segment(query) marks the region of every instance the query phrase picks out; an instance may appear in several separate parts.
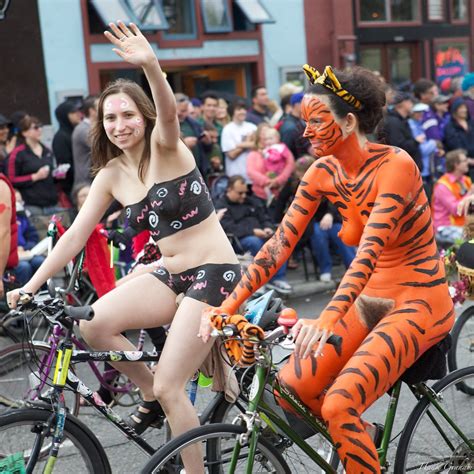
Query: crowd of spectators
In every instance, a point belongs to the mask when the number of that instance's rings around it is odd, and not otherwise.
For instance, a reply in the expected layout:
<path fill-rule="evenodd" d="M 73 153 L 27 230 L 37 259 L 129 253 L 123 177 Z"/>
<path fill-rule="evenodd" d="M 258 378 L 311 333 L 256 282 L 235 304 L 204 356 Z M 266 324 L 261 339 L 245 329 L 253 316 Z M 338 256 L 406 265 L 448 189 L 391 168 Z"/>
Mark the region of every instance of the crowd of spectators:
<path fill-rule="evenodd" d="M 248 99 L 230 96 L 214 91 L 207 91 L 198 98 L 190 98 L 182 93 L 175 93 L 182 140 L 194 154 L 197 165 L 210 187 L 222 224 L 237 252 L 255 254 L 273 233 L 290 203 L 304 171 L 317 159 L 304 135 L 305 124 L 301 118 L 302 88 L 288 82 L 280 88 L 279 104 L 271 100 L 264 85 L 253 88 Z M 41 257 L 30 252 L 39 241 L 31 221 L 37 216 L 48 216 L 66 209 L 73 209 L 93 181 L 89 132 L 97 117 L 98 96 L 88 96 L 80 104 L 68 99 L 56 108 L 55 114 L 59 125 L 50 150 L 42 141 L 42 125 L 39 119 L 23 111 L 15 112 L 9 119 L 0 113 L 0 169 L 16 194 L 16 214 L 15 249 L 21 259 L 7 258 L 5 251 L 0 251 L 2 270 L 8 269 L 22 284 L 41 262 Z M 407 150 L 419 167 L 426 192 L 432 204 L 437 238 L 440 242 L 452 241 L 458 237 L 462 221 L 455 213 L 458 202 L 471 194 L 474 168 L 474 73 L 469 73 L 461 80 L 451 80 L 452 89 L 440 91 L 434 82 L 423 78 L 400 90 L 386 83 L 387 104 L 384 118 L 377 128 L 375 140 Z M 342 224 L 337 210 L 327 201 L 323 201 L 298 248 L 307 244 L 317 262 L 321 281 L 331 281 L 334 255 L 338 255 L 345 266 L 349 266 L 355 254 L 355 249 L 344 244 L 337 236 Z M 298 251 L 271 281 L 270 286 L 282 293 L 292 292 L 286 277 L 288 269 L 298 265 Z M 10 193 L 2 183 L 3 193 Z"/>

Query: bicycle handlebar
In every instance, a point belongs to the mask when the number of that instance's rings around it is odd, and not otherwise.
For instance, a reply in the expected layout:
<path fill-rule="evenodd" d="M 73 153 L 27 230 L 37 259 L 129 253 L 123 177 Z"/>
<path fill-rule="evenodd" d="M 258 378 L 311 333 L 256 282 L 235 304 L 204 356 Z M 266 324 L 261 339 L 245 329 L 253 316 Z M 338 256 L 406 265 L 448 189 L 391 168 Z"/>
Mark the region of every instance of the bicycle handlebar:
<path fill-rule="evenodd" d="M 69 324 L 73 321 L 87 320 L 88 321 L 92 320 L 94 316 L 94 310 L 90 305 L 74 307 L 76 306 L 65 305 L 63 300 L 59 298 L 46 297 L 42 299 L 37 297 L 36 298 L 30 293 L 23 292 L 18 303 L 18 314 L 21 314 L 25 310 L 33 310 L 40 309 L 46 312 L 44 315 L 47 319 L 53 323 Z"/>
<path fill-rule="evenodd" d="M 242 315 L 234 315 L 230 316 L 223 314 L 211 316 L 211 324 L 213 328 L 213 334 L 231 338 L 239 337 L 242 339 L 243 349 L 230 344 L 226 343 L 226 350 L 236 361 L 240 365 L 250 365 L 255 362 L 255 356 L 250 354 L 253 349 L 255 344 L 261 341 L 271 342 L 278 339 L 284 335 L 288 335 L 290 327 L 297 321 L 296 316 L 292 324 L 287 321 L 282 325 L 283 319 L 279 319 L 279 327 L 265 335 L 261 327 L 250 323 Z M 338 335 L 331 335 L 326 342 L 334 346 L 336 351 L 340 354 L 342 343 L 342 337 Z M 294 310 L 289 310 L 295 314 Z"/>

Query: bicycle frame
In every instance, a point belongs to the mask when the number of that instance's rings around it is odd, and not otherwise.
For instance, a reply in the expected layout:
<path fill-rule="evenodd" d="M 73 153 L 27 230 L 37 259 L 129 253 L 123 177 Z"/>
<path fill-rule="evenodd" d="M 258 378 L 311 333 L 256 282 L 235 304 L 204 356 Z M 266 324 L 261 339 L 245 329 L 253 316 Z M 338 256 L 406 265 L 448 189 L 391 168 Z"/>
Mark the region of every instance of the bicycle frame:
<path fill-rule="evenodd" d="M 46 384 L 51 371 L 52 365 L 59 343 L 61 337 L 65 334 L 63 329 L 58 325 L 54 325 L 52 333 L 48 341 L 48 343 L 51 347 L 50 353 L 41 360 L 41 364 L 39 368 L 40 383 L 35 388 L 37 398 L 44 388 Z M 109 390 L 115 393 L 128 393 L 133 385 L 131 383 L 127 384 L 122 387 L 116 387 L 109 384 L 108 379 L 113 374 L 119 373 L 116 369 L 108 370 L 102 374 L 97 366 L 100 359 L 96 359 L 92 358 L 86 360 L 100 384 Z M 80 350 L 85 351 L 86 347 L 72 334 L 71 339 L 75 346 Z M 144 347 L 145 332 L 141 329 L 138 344 L 138 352 Z"/>
<path fill-rule="evenodd" d="M 320 454 L 316 451 L 285 421 L 261 398 L 272 367 L 269 364 L 268 356 L 263 356 L 257 363 L 256 370 L 250 391 L 248 410 L 245 414 L 241 416 L 251 430 L 249 442 L 249 450 L 246 473 L 251 474 L 253 467 L 253 461 L 257 448 L 257 442 L 259 434 L 259 423 L 255 422 L 259 417 L 263 420 L 275 431 L 275 427 L 284 434 L 295 444 L 317 465 L 329 473 L 335 473 L 335 471 Z M 328 442 L 332 444 L 331 438 L 324 423 L 318 419 L 287 389 L 274 378 L 271 382 L 272 389 L 312 430 L 316 434 L 322 435 Z M 385 466 L 394 421 L 398 404 L 402 382 L 398 381 L 392 389 L 389 405 L 386 416 L 384 433 L 378 453 L 381 466 Z M 240 452 L 241 444 L 248 442 L 245 436 L 234 448 L 231 459 L 230 472 L 236 467 Z"/>

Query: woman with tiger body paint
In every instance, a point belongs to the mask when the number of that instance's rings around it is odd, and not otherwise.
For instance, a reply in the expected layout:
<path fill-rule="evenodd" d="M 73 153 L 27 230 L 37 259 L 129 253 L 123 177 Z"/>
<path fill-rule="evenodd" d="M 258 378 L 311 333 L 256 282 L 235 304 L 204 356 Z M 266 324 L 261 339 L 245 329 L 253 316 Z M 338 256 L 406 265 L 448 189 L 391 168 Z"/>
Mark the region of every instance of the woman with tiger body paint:
<path fill-rule="evenodd" d="M 361 419 L 362 413 L 391 387 L 403 373 L 430 347 L 444 338 L 452 327 L 454 315 L 443 266 L 438 254 L 433 232 L 430 210 L 419 171 L 411 157 L 401 149 L 369 142 L 366 137 L 381 119 L 385 99 L 382 85 L 372 73 L 360 68 L 344 73 L 334 73 L 328 66 L 323 75 L 306 65 L 305 70 L 314 84 L 303 99 L 302 115 L 307 124 L 304 136 L 310 140 L 318 159 L 304 176 L 295 198 L 276 233 L 259 252 L 232 294 L 219 308 L 207 311 L 233 314 L 248 297 L 271 278 L 290 255 L 323 197 L 327 197 L 338 209 L 344 219 L 340 236 L 346 245 L 358 245 L 358 252 L 331 301 L 316 320 L 300 319 L 294 327 L 295 352 L 279 373 L 281 383 L 326 422 L 346 471 L 350 473 L 380 473 L 380 467 L 373 439 L 374 427 Z M 342 336 L 342 347 L 339 352 L 325 342 L 332 333 Z M 204 313 L 200 333 L 206 341 L 208 316 Z"/>

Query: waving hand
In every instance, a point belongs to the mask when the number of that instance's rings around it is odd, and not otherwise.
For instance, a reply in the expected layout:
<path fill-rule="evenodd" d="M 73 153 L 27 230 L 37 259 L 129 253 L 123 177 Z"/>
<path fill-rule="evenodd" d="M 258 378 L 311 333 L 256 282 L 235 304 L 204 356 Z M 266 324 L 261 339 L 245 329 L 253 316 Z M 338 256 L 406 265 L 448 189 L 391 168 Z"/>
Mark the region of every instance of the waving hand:
<path fill-rule="evenodd" d="M 118 20 L 117 24 L 113 23 L 109 23 L 109 26 L 113 33 L 106 31 L 104 34 L 110 42 L 117 47 L 112 50 L 123 59 L 131 64 L 142 67 L 151 62 L 156 56 L 149 42 L 134 23 L 130 23 L 130 29 L 122 22 Z"/>

